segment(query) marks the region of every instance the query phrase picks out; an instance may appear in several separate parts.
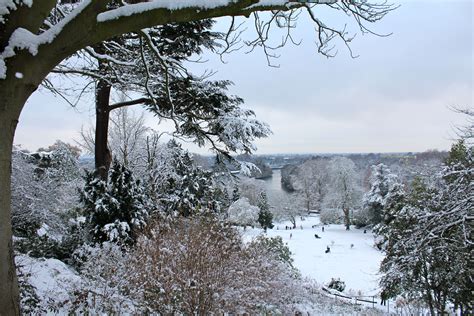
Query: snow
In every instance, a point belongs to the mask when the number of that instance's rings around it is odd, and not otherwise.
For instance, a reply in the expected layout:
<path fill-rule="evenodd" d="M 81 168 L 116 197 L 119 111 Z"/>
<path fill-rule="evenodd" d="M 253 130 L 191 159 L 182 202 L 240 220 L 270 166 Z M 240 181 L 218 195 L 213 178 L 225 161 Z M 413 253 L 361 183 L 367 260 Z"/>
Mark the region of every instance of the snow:
<path fill-rule="evenodd" d="M 80 281 L 80 277 L 64 263 L 56 259 L 40 259 L 34 258 L 24 255 L 16 255 L 15 258 L 16 263 L 25 274 L 29 274 L 28 282 L 36 288 L 36 293 L 43 303 L 47 303 L 50 299 L 56 302 L 63 302 L 69 299 L 68 288 Z"/>
<path fill-rule="evenodd" d="M 6 79 L 6 68 L 5 59 L 15 56 L 15 49 L 24 49 L 34 56 L 38 53 L 39 46 L 50 43 L 60 34 L 63 28 L 79 14 L 90 4 L 91 0 L 83 0 L 74 10 L 58 23 L 46 31 L 38 35 L 35 34 L 24 28 L 17 28 L 10 37 L 8 45 L 0 56 L 0 79 Z M 0 3 L 0 9 L 4 4 L 5 0 Z"/>
<path fill-rule="evenodd" d="M 159 9 L 178 10 L 188 8 L 211 9 L 223 6 L 226 6 L 237 1 L 233 0 L 216 0 L 210 1 L 204 0 L 161 0 L 159 1 L 154 1 L 123 6 L 116 9 L 105 12 L 98 15 L 97 20 L 99 23 L 120 18 L 121 17 L 125 17 L 144 12 Z"/>
<path fill-rule="evenodd" d="M 218 7 L 227 6 L 237 2 L 237 0 L 175 0 L 156 0 L 151 2 L 133 4 L 120 7 L 116 9 L 105 12 L 98 15 L 97 20 L 99 23 L 104 22 L 145 12 L 158 9 L 177 10 L 191 8 L 196 8 L 196 11 L 214 9 Z M 260 1 L 246 8 L 248 10 L 257 7 L 276 6 L 287 5 L 288 7 L 299 4 L 291 3 L 288 0 L 260 0 Z"/>
<path fill-rule="evenodd" d="M 300 4 L 298 3 L 289 3 L 289 1 L 287 0 L 260 0 L 259 2 L 248 7 L 247 9 L 251 9 L 257 7 L 277 6 L 286 5 L 287 7 L 296 6 Z"/>
<path fill-rule="evenodd" d="M 10 0 L 0 0 L 0 23 L 4 24 L 6 20 L 4 17 L 6 15 L 13 11 L 15 11 L 18 7 L 18 1 Z M 22 0 L 24 1 L 20 4 L 24 4 L 31 8 L 32 2 L 32 0 Z"/>
<path fill-rule="evenodd" d="M 20 72 L 16 72 L 15 75 L 16 78 L 21 79 L 23 78 L 23 73 Z"/>
<path fill-rule="evenodd" d="M 297 229 L 285 230 L 285 226 L 292 226 L 289 222 L 277 223 L 273 229 L 267 231 L 267 237 L 281 236 L 288 245 L 293 255 L 295 267 L 299 269 L 304 277 L 309 277 L 322 284 L 326 284 L 333 278 L 339 278 L 346 283 L 346 292 L 354 291 L 356 295 L 377 296 L 380 292 L 378 284 L 379 277 L 378 270 L 383 257 L 383 253 L 373 247 L 374 241 L 373 235 L 369 232 L 364 235 L 363 230 L 353 228 L 346 232 L 344 225 L 326 225 L 323 233 L 318 215 L 306 217 L 304 221 L 297 221 Z M 262 229 L 247 229 L 244 233 L 244 238 L 248 240 L 262 233 Z M 330 253 L 324 253 L 328 245 L 331 249 Z M 322 239 L 316 239 L 314 234 L 318 234 Z M 311 227 L 317 225 L 316 229 Z"/>

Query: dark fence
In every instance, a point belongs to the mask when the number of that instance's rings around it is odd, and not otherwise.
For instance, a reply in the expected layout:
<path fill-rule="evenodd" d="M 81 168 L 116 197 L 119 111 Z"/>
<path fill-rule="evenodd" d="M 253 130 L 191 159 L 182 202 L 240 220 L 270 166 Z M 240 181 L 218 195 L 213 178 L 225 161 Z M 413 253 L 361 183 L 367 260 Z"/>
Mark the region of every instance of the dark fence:
<path fill-rule="evenodd" d="M 336 301 L 338 297 L 342 298 L 347 299 L 356 304 L 363 303 L 361 302 L 372 304 L 372 307 L 375 307 L 376 301 L 375 296 L 349 296 L 333 292 L 328 289 L 322 286 L 322 290 L 326 292 L 330 295 L 334 296 L 334 297 Z M 386 302 L 387 306 L 387 310 L 389 311 L 389 301 L 387 300 Z"/>

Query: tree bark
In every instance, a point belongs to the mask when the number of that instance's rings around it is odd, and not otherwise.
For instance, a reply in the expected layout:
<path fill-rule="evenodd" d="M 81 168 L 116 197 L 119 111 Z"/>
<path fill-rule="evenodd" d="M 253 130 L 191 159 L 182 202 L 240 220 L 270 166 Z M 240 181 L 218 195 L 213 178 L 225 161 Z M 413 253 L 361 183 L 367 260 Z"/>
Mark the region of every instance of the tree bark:
<path fill-rule="evenodd" d="M 350 210 L 347 208 L 343 208 L 344 217 L 345 227 L 346 225 L 346 230 L 350 230 Z"/>
<path fill-rule="evenodd" d="M 6 105 L 12 102 L 11 98 L 0 91 L 0 99 L 5 104 L 0 104 L 0 315 L 19 315 L 19 291 L 13 252 L 11 214 L 11 164 L 12 146 L 14 134 L 18 121 L 17 117 Z"/>
<path fill-rule="evenodd" d="M 98 177 L 106 182 L 111 161 L 111 153 L 108 147 L 108 135 L 109 117 L 110 113 L 109 108 L 109 102 L 111 87 L 105 80 L 99 80 L 96 87 L 96 117 L 95 140 L 95 165 Z"/>

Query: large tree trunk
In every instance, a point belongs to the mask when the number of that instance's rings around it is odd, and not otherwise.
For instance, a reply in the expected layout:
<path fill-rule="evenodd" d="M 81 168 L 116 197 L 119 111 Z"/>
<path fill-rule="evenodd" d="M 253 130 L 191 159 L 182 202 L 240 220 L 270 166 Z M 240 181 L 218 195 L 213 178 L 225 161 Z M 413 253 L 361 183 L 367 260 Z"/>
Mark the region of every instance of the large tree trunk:
<path fill-rule="evenodd" d="M 1 89 L 0 94 L 0 99 L 2 103 L 0 106 L 0 315 L 19 315 L 19 293 L 18 284 L 13 254 L 11 215 L 11 160 L 13 139 L 18 119 L 19 111 L 14 111 L 21 108 L 21 100 L 16 100 L 18 104 L 14 104 L 14 96 L 9 92 Z"/>
<path fill-rule="evenodd" d="M 17 59 L 13 60 L 8 64 L 7 79 L 1 81 L 0 88 L 0 315 L 19 315 L 19 291 L 13 253 L 11 213 L 11 170 L 13 141 L 16 128 L 21 112 L 29 96 L 35 91 L 47 72 L 43 69 L 47 64 L 43 59 L 41 63 L 34 64 L 30 62 L 27 54 L 23 55 L 19 54 Z M 19 78 L 14 75 L 16 73 L 22 73 L 24 78 Z"/>
<path fill-rule="evenodd" d="M 109 108 L 109 102 L 111 87 L 106 81 L 99 80 L 96 89 L 96 117 L 95 140 L 95 165 L 97 173 L 100 179 L 105 180 L 106 182 L 111 161 L 111 153 L 108 147 L 108 135 L 109 117 L 110 113 Z"/>

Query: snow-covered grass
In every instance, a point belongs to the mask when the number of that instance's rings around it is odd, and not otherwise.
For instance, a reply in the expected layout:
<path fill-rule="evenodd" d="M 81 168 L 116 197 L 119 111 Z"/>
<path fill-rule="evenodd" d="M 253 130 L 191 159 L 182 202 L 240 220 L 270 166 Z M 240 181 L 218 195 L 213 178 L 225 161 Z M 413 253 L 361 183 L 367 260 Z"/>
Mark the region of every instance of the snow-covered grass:
<path fill-rule="evenodd" d="M 306 217 L 304 221 L 298 220 L 297 229 L 285 230 L 285 226 L 292 226 L 289 222 L 277 223 L 274 228 L 267 232 L 268 237 L 281 236 L 288 245 L 293 255 L 295 267 L 299 269 L 302 276 L 311 278 L 321 284 L 326 284 L 333 278 L 339 278 L 346 283 L 346 292 L 353 290 L 354 295 L 376 296 L 379 292 L 377 271 L 384 254 L 373 247 L 373 236 L 368 230 L 365 235 L 362 229 L 351 228 L 350 232 L 346 231 L 344 225 L 325 225 L 323 230 L 318 215 Z M 243 235 L 248 240 L 262 233 L 261 229 L 246 229 Z M 326 247 L 330 247 L 330 253 L 325 253 Z M 321 239 L 314 238 L 316 233 Z M 312 228 L 313 224 L 318 226 Z"/>

